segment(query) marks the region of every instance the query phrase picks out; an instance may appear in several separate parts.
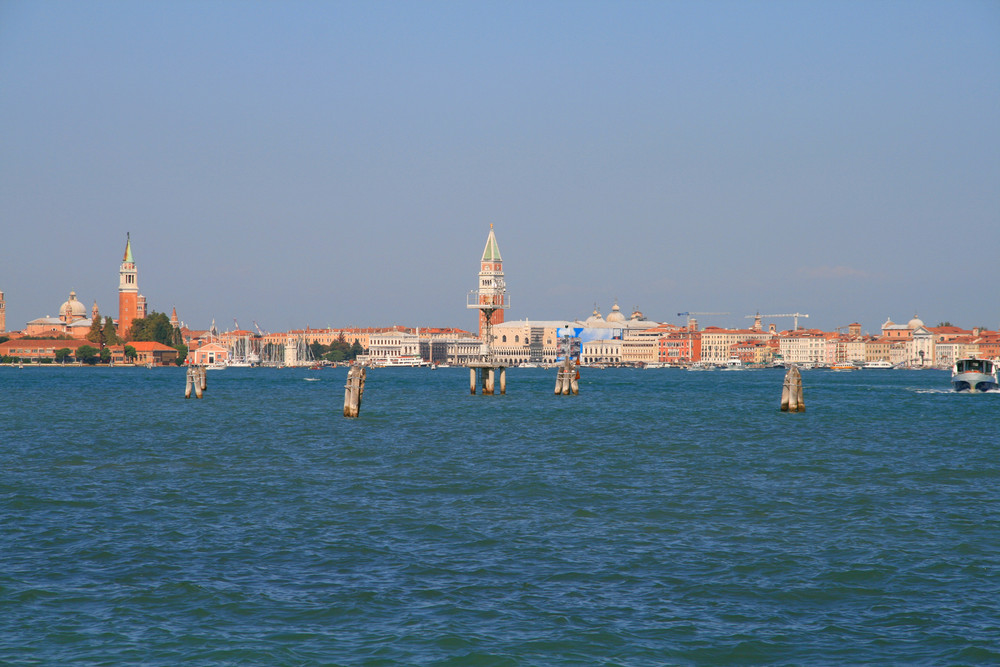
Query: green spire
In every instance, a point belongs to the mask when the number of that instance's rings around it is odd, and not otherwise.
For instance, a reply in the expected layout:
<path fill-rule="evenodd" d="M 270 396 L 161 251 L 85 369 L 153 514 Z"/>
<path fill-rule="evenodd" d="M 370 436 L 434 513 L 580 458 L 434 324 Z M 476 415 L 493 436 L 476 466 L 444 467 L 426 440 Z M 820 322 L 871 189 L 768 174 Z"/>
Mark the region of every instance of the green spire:
<path fill-rule="evenodd" d="M 134 263 L 130 242 L 130 236 L 127 232 L 127 239 L 123 262 Z"/>
<path fill-rule="evenodd" d="M 499 249 L 494 233 L 492 222 L 490 225 L 490 231 L 481 261 L 502 261 Z"/>

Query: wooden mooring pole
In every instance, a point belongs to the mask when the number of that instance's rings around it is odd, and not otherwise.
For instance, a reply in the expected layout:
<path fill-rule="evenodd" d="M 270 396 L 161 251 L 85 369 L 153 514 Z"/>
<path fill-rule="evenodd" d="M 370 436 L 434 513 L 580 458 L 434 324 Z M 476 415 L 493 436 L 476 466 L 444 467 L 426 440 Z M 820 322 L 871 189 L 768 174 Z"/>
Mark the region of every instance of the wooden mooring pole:
<path fill-rule="evenodd" d="M 499 384 L 499 394 L 506 395 L 506 366 L 485 365 L 470 365 L 470 394 L 475 395 L 479 386 L 483 395 L 495 395 Z"/>
<path fill-rule="evenodd" d="M 366 369 L 362 366 L 352 365 L 349 370 L 345 387 L 344 412 L 344 416 L 348 418 L 357 418 L 360 413 L 360 409 L 363 396 L 366 377 Z"/>
<path fill-rule="evenodd" d="M 193 365 L 186 368 L 186 379 L 185 398 L 190 398 L 192 393 L 192 387 L 196 398 L 201 399 L 205 388 L 205 371 L 204 367 Z"/>
<path fill-rule="evenodd" d="M 801 373 L 797 366 L 793 365 L 786 373 L 783 384 L 780 409 L 784 412 L 804 412 L 805 410 Z"/>
<path fill-rule="evenodd" d="M 557 372 L 557 379 L 555 389 L 555 395 L 578 395 L 579 391 L 579 371 L 574 365 L 571 358 L 567 356 Z"/>

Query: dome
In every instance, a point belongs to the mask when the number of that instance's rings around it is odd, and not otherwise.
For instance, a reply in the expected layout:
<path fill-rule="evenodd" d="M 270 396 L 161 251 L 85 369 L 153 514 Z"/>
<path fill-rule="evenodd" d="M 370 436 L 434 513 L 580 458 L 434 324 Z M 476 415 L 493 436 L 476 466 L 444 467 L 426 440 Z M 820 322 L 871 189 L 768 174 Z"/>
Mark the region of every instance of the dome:
<path fill-rule="evenodd" d="M 86 308 L 83 303 L 77 300 L 75 291 L 71 291 L 68 300 L 61 305 L 59 311 L 60 317 L 67 321 L 86 317 Z"/>
<path fill-rule="evenodd" d="M 918 318 L 915 314 L 913 319 L 908 322 L 907 327 L 911 330 L 924 326 L 923 321 Z"/>
<path fill-rule="evenodd" d="M 883 324 L 881 328 L 884 329 L 894 325 L 894 324 L 891 319 L 892 318 L 887 318 L 886 322 Z"/>
<path fill-rule="evenodd" d="M 612 323 L 622 323 L 626 321 L 624 314 L 623 315 L 616 301 L 613 307 L 611 312 L 607 318 L 607 322 Z"/>
<path fill-rule="evenodd" d="M 605 325 L 606 323 L 596 306 L 591 316 L 585 320 L 584 324 L 589 327 L 597 327 Z"/>

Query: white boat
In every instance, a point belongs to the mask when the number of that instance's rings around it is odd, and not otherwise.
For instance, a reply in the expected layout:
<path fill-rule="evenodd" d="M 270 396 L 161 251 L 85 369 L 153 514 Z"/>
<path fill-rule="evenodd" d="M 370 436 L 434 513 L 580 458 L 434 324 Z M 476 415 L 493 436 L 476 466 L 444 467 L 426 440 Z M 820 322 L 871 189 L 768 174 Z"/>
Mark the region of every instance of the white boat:
<path fill-rule="evenodd" d="M 868 362 L 864 364 L 863 369 L 880 369 L 887 370 L 893 368 L 893 364 L 885 359 L 880 359 L 880 360 Z"/>
<path fill-rule="evenodd" d="M 742 360 L 740 358 L 733 356 L 727 360 L 723 370 L 730 371 L 738 371 L 745 370 Z"/>
<path fill-rule="evenodd" d="M 415 367 L 428 366 L 429 362 L 424 361 L 420 356 L 414 355 L 405 355 L 407 356 L 386 357 L 388 358 L 371 361 L 373 366 L 382 368 L 389 367 Z"/>
<path fill-rule="evenodd" d="M 1000 385 L 998 381 L 998 367 L 994 360 L 972 358 L 958 359 L 954 365 L 952 375 L 952 383 L 955 391 L 975 393 L 997 390 Z"/>
<path fill-rule="evenodd" d="M 717 370 L 715 366 L 706 362 L 699 361 L 692 364 L 686 369 L 689 371 L 712 371 Z"/>

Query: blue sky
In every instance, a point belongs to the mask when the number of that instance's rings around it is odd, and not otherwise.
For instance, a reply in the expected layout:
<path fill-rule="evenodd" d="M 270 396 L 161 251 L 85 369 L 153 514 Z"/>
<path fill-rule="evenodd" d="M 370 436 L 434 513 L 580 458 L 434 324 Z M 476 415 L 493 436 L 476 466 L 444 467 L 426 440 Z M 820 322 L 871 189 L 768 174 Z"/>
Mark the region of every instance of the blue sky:
<path fill-rule="evenodd" d="M 828 329 L 857 321 L 873 332 L 887 318 L 999 327 L 1000 305 L 994 277 L 1000 238 L 1000 2 L 141 2 L 0 2 L 0 289 L 6 293 L 9 329 L 56 311 L 72 288 L 88 306 L 96 299 L 105 314 L 117 315 L 117 273 L 127 231 L 132 236 L 141 290 L 154 310 L 177 313 L 191 327 L 259 323 L 265 330 L 352 325 L 477 326 L 465 304 L 491 222 L 495 225 L 513 305 L 507 319 L 585 318 L 594 307 L 640 307 L 651 319 L 679 322 L 679 311 L 729 311 L 702 324 L 745 325 L 751 313 L 809 312 L 807 324 Z"/>

